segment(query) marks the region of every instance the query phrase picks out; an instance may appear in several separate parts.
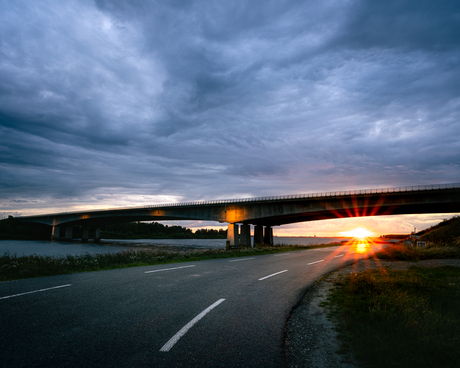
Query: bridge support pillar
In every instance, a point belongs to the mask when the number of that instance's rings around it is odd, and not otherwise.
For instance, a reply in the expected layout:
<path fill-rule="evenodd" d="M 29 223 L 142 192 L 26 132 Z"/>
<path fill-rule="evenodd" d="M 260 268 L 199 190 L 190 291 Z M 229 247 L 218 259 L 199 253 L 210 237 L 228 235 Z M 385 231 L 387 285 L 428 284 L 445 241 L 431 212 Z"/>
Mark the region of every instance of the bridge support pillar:
<path fill-rule="evenodd" d="M 254 247 L 260 246 L 263 245 L 264 241 L 263 234 L 263 226 L 261 225 L 255 225 L 254 228 Z"/>
<path fill-rule="evenodd" d="M 237 224 L 229 224 L 228 227 L 226 248 L 228 249 L 235 248 L 239 247 L 239 225 Z"/>
<path fill-rule="evenodd" d="M 81 240 L 82 243 L 86 243 L 88 242 L 89 234 L 89 228 L 86 226 L 84 226 L 83 229 L 83 234 Z"/>
<path fill-rule="evenodd" d="M 267 245 L 273 246 L 273 230 L 271 226 L 267 226 L 265 227 L 264 238 L 264 244 Z"/>
<path fill-rule="evenodd" d="M 72 240 L 73 236 L 73 227 L 71 226 L 67 226 L 66 228 L 66 232 L 65 236 L 66 240 Z"/>
<path fill-rule="evenodd" d="M 51 238 L 52 240 L 57 239 L 59 239 L 60 235 L 60 227 L 56 226 L 53 226 L 52 229 Z"/>
<path fill-rule="evenodd" d="M 99 243 L 100 241 L 100 228 L 98 228 L 97 227 L 95 236 L 94 241 L 95 243 Z"/>
<path fill-rule="evenodd" d="M 240 242 L 240 247 L 251 247 L 250 224 L 243 224 L 241 225 Z"/>

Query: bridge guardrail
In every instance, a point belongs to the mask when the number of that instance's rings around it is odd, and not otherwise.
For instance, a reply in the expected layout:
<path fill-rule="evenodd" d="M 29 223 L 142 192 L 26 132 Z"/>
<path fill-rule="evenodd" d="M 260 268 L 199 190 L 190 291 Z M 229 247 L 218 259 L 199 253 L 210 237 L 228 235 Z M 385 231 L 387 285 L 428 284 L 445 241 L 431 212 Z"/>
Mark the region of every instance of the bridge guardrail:
<path fill-rule="evenodd" d="M 392 193 L 413 191 L 430 190 L 449 189 L 460 188 L 460 183 L 453 183 L 449 184 L 443 184 L 414 186 L 400 187 L 380 188 L 345 191 L 325 192 L 315 193 L 299 194 L 279 196 L 256 197 L 237 199 L 229 199 L 206 201 L 175 203 L 154 205 L 148 206 L 130 207 L 122 208 L 125 209 L 131 209 L 153 208 L 175 206 L 205 205 L 214 204 L 229 204 L 247 202 L 254 202 L 274 200 L 299 199 L 308 198 L 314 198 L 349 195 L 370 194 L 377 194 Z"/>

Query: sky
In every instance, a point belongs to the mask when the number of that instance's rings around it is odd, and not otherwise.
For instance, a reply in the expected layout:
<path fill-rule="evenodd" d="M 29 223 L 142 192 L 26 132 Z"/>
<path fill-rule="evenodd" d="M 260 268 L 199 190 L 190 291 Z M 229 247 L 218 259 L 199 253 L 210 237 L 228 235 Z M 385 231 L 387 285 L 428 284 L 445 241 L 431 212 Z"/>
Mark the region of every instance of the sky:
<path fill-rule="evenodd" d="M 0 0 L 0 217 L 92 209 L 192 201 L 460 182 L 460 1 L 390 0 L 384 2 L 357 0 L 264 1 L 40 0 Z M 430 226 L 453 214 L 392 216 L 312 222 L 278 227 L 274 234 L 331 236 L 354 226 L 366 226 L 378 234 L 408 232 Z M 185 222 L 181 225 L 194 228 L 219 226 L 211 222 Z"/>

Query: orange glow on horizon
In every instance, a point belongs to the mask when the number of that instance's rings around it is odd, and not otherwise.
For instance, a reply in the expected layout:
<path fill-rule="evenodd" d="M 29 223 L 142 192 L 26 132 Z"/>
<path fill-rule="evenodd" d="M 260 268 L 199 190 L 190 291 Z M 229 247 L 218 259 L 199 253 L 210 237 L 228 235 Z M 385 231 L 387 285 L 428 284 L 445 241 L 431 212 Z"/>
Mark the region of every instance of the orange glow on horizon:
<path fill-rule="evenodd" d="M 351 237 L 359 239 L 365 239 L 365 238 L 373 236 L 374 234 L 373 232 L 363 227 L 359 227 L 348 231 L 341 232 L 341 235 L 349 237 Z"/>

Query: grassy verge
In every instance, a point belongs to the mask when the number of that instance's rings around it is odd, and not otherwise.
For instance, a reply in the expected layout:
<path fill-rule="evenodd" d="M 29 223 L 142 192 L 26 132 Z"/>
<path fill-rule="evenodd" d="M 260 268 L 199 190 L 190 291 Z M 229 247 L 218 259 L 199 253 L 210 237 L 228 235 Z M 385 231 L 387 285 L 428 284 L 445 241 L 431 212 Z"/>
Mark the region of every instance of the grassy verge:
<path fill-rule="evenodd" d="M 329 296 L 327 304 L 332 316 L 336 319 L 339 336 L 343 343 L 341 353 L 351 353 L 367 367 L 458 367 L 460 359 L 460 287 L 460 267 L 424 268 L 414 266 L 407 270 L 369 270 L 340 277 L 336 280 L 335 285 Z M 378 258 L 392 260 L 418 260 L 432 258 L 459 258 L 460 250 L 447 247 L 423 249 L 414 249 L 397 246 L 393 246 L 377 254 Z"/>
<path fill-rule="evenodd" d="M 215 250 L 194 250 L 185 252 L 177 251 L 168 251 L 148 250 L 124 251 L 116 253 L 92 254 L 88 253 L 74 256 L 70 255 L 64 256 L 19 256 L 15 254 L 6 253 L 0 257 L 0 281 L 5 281 L 17 279 L 66 274 L 80 272 L 105 270 L 110 269 L 162 264 L 224 258 L 251 256 L 313 248 L 335 246 L 340 244 L 324 244 L 307 247 L 303 246 L 290 246 L 284 245 L 271 247 L 247 248 L 232 250 L 219 249 Z"/>
<path fill-rule="evenodd" d="M 375 254 L 380 259 L 388 260 L 393 261 L 397 260 L 406 261 L 416 261 L 430 259 L 460 259 L 460 247 L 448 246 L 425 248 L 414 248 L 406 247 L 402 245 L 392 245 Z"/>

